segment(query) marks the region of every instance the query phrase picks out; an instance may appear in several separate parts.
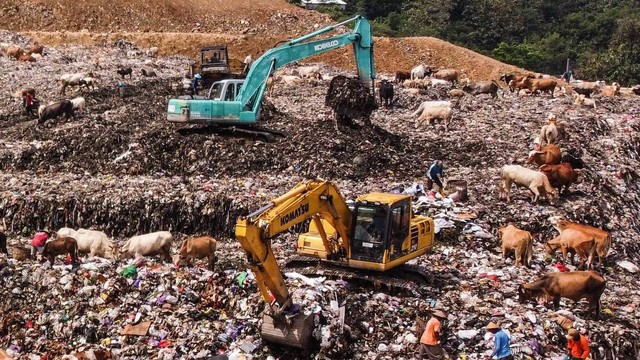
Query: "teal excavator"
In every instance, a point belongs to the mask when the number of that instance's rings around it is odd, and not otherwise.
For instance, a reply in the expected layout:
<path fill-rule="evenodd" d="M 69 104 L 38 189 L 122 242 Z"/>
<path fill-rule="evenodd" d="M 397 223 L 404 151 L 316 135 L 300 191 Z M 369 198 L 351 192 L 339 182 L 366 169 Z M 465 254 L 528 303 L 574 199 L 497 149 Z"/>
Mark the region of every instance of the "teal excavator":
<path fill-rule="evenodd" d="M 252 64 L 245 79 L 232 79 L 224 80 L 214 83 L 206 96 L 182 96 L 176 99 L 169 99 L 167 114 L 167 120 L 171 122 L 205 124 L 209 125 L 250 127 L 256 125 L 260 118 L 260 110 L 269 77 L 278 69 L 290 63 L 339 48 L 349 44 L 353 45 L 358 75 L 361 81 L 373 88 L 374 74 L 373 40 L 370 23 L 367 19 L 360 15 L 350 19 L 287 42 L 267 51 Z M 311 40 L 341 26 L 355 21 L 354 31 L 332 37 L 315 40 Z"/>

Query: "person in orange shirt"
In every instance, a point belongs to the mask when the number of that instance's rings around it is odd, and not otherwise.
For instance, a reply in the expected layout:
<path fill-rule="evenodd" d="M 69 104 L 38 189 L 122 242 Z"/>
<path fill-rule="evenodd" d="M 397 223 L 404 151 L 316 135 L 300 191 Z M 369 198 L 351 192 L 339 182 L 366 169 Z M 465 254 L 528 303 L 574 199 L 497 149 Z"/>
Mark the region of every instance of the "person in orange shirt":
<path fill-rule="evenodd" d="M 441 320 L 445 319 L 446 315 L 440 310 L 433 311 L 431 319 L 428 321 L 420 340 L 420 358 L 434 360 L 443 360 L 448 358 L 440 344 L 440 340 Z"/>
<path fill-rule="evenodd" d="M 588 342 L 585 336 L 580 334 L 576 329 L 571 328 L 568 333 L 567 340 L 568 338 L 568 344 L 569 360 L 578 360 L 587 359 L 590 353 L 590 350 Z"/>

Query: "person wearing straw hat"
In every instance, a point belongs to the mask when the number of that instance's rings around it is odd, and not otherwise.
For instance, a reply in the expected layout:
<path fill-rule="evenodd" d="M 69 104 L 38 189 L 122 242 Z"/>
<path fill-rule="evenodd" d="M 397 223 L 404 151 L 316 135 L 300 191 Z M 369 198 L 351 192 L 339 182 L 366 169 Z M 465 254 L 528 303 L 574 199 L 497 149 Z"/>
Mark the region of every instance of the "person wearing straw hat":
<path fill-rule="evenodd" d="M 446 319 L 446 314 L 442 311 L 437 309 L 433 311 L 432 316 L 427 323 L 420 340 L 420 359 L 441 360 L 448 358 L 440 344 L 440 340 L 441 320 Z"/>
<path fill-rule="evenodd" d="M 571 328 L 568 332 L 568 337 L 567 335 L 568 343 L 568 352 L 569 360 L 578 360 L 587 359 L 590 353 L 590 350 L 588 342 L 585 336 L 580 334 L 575 328 Z"/>
<path fill-rule="evenodd" d="M 511 352 L 510 347 L 510 340 L 508 335 L 501 329 L 499 325 L 493 322 L 491 322 L 487 325 L 486 330 L 494 335 L 495 339 L 495 348 L 491 355 L 490 355 L 488 359 L 496 358 L 499 360 L 513 360 L 514 358 Z"/>

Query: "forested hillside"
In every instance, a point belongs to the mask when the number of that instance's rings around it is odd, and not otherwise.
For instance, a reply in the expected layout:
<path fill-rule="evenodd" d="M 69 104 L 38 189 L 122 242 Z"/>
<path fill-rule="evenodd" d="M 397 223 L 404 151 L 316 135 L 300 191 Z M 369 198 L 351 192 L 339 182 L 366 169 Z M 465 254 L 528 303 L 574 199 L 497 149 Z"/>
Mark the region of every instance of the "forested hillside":
<path fill-rule="evenodd" d="M 374 20 L 376 35 L 391 36 L 434 36 L 477 51 L 508 63 L 535 71 L 559 75 L 563 73 L 568 58 L 579 77 L 621 82 L 625 84 L 640 82 L 640 6 L 638 1 L 632 0 L 378 0 L 348 0 L 348 8 L 343 12 L 332 9 L 326 9 L 334 18 L 339 19 L 358 13 Z"/>

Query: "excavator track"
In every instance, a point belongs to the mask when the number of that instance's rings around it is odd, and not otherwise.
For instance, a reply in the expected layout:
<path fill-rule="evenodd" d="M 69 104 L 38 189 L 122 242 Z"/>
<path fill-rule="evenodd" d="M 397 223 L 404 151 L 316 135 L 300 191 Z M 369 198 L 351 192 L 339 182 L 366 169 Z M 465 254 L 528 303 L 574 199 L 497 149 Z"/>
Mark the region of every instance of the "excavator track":
<path fill-rule="evenodd" d="M 296 272 L 306 276 L 322 276 L 334 279 L 339 279 L 347 281 L 354 284 L 377 289 L 386 290 L 390 295 L 399 296 L 408 296 L 419 297 L 425 294 L 430 293 L 429 289 L 433 284 L 433 280 L 426 270 L 418 266 L 405 264 L 383 272 L 346 267 L 346 266 L 339 263 L 325 261 L 321 261 L 315 258 L 300 256 L 296 256 L 289 259 L 283 268 L 283 272 Z"/>
<path fill-rule="evenodd" d="M 286 133 L 256 125 L 250 126 L 244 126 L 238 125 L 230 126 L 212 125 L 208 124 L 204 126 L 195 126 L 184 127 L 178 130 L 181 135 L 200 134 L 215 134 L 223 136 L 236 136 L 256 138 L 260 138 L 268 142 L 272 142 L 275 141 L 276 137 L 286 137 Z"/>

